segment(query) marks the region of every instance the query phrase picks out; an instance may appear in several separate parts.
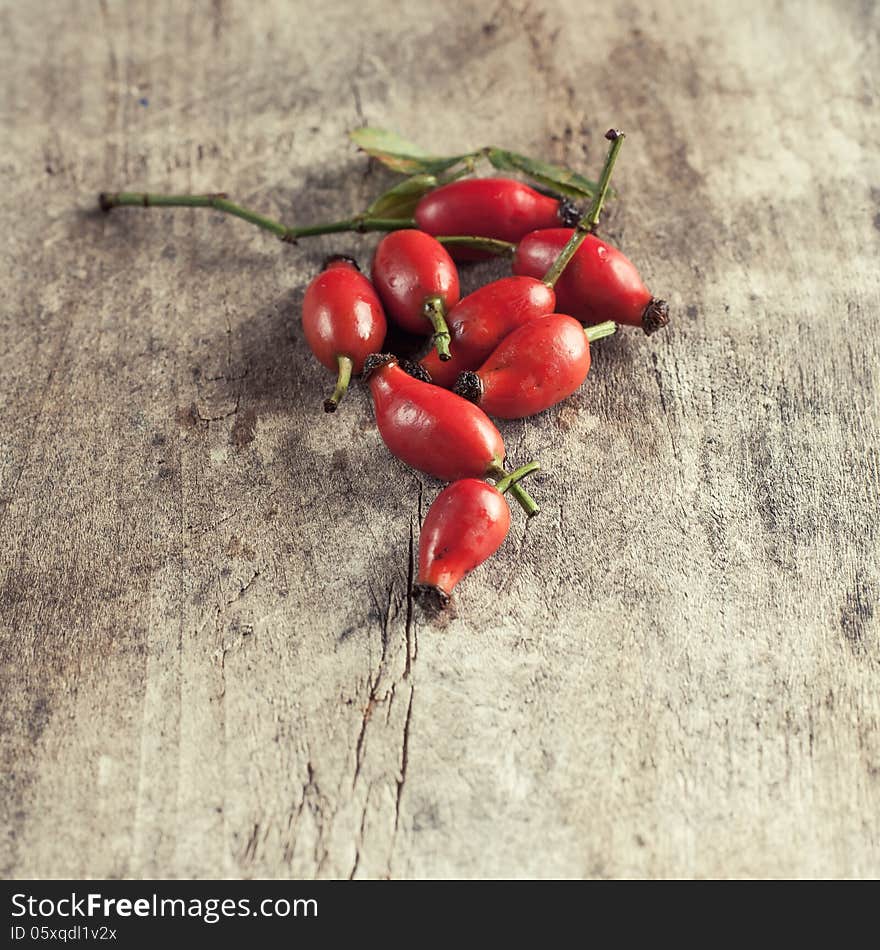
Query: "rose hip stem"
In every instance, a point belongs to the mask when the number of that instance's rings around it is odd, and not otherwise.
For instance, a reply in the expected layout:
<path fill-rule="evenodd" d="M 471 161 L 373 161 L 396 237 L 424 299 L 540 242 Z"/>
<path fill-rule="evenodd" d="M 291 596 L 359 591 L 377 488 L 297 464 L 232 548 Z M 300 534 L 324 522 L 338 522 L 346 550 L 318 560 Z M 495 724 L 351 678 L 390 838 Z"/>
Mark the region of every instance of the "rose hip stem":
<path fill-rule="evenodd" d="M 603 321 L 605 322 L 584 328 L 586 339 L 591 343 L 615 334 L 617 330 L 617 324 L 613 321 Z"/>
<path fill-rule="evenodd" d="M 570 239 L 542 280 L 549 286 L 553 287 L 578 249 L 589 234 L 593 232 L 598 224 L 601 212 L 610 184 L 612 172 L 625 137 L 624 133 L 618 130 L 610 129 L 605 136 L 611 143 L 595 195 L 587 212 L 578 222 Z"/>
<path fill-rule="evenodd" d="M 503 240 L 467 235 L 442 235 L 435 237 L 437 241 L 447 247 L 455 248 L 460 247 L 478 251 L 484 251 L 499 257 L 513 257 L 516 251 L 517 244 Z"/>
<path fill-rule="evenodd" d="M 516 469 L 497 481 L 494 486 L 499 493 L 503 494 L 514 487 L 518 482 L 528 475 L 532 473 L 540 470 L 540 463 L 533 461 Z"/>
<path fill-rule="evenodd" d="M 333 233 L 358 232 L 388 232 L 415 227 L 414 219 L 358 216 L 338 221 L 298 227 L 288 226 L 228 200 L 226 193 L 216 193 L 200 195 L 170 195 L 154 193 L 122 192 L 114 193 L 104 192 L 99 195 L 99 207 L 106 212 L 118 207 L 206 207 L 237 217 L 273 234 L 285 243 L 295 243 L 299 238 Z M 469 235 L 437 236 L 439 242 L 450 247 L 460 247 L 489 253 L 495 256 L 513 257 L 517 246 L 511 242 Z"/>
<path fill-rule="evenodd" d="M 99 206 L 105 213 L 117 207 L 207 207 L 237 217 L 273 234 L 285 243 L 295 243 L 301 237 L 344 232 L 392 231 L 416 226 L 412 219 L 397 219 L 375 218 L 356 216 L 345 220 L 298 227 L 291 227 L 230 201 L 225 193 L 217 193 L 198 195 L 174 195 L 151 193 L 123 192 L 113 193 L 104 192 L 99 195 Z"/>

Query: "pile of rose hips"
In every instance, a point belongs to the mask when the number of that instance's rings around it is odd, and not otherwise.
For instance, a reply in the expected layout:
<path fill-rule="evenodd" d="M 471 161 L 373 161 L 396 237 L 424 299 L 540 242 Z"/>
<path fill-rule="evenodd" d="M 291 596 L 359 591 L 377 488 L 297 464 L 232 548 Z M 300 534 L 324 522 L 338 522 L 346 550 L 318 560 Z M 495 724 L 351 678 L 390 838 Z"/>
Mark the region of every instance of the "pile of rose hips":
<path fill-rule="evenodd" d="M 510 513 L 504 494 L 509 490 L 530 518 L 540 509 L 519 481 L 540 467 L 534 462 L 507 473 L 503 437 L 489 417 L 515 419 L 535 415 L 564 400 L 584 382 L 591 364 L 590 343 L 616 331 L 618 323 L 642 327 L 648 335 L 668 323 L 668 305 L 650 294 L 632 263 L 618 250 L 594 235 L 623 135 L 613 129 L 605 135 L 612 144 L 588 212 L 580 219 L 568 198 L 542 193 L 515 179 L 414 176 L 387 193 L 358 219 L 314 228 L 289 229 L 228 202 L 224 196 L 101 195 L 104 210 L 121 205 L 215 207 L 251 221 L 291 242 L 307 234 L 346 230 L 386 230 L 375 251 L 369 280 L 351 257 L 331 256 L 306 290 L 301 313 L 305 337 L 316 358 L 336 376 L 336 386 L 323 407 L 335 411 L 355 374 L 369 385 L 379 432 L 391 453 L 415 469 L 449 483 L 432 503 L 421 528 L 416 596 L 429 611 L 445 607 L 457 582 L 497 551 L 510 530 Z M 513 275 L 493 281 L 461 299 L 456 261 L 483 259 L 496 253 L 512 256 Z M 382 351 L 389 320 L 405 332 L 430 338 L 430 349 L 418 363 Z M 412 211 L 412 219 L 377 217 L 375 210 L 394 206 Z M 393 155 L 386 163 L 400 170 L 410 156 Z M 542 173 L 555 167 L 529 162 Z M 389 153 L 366 149 L 384 160 Z"/>

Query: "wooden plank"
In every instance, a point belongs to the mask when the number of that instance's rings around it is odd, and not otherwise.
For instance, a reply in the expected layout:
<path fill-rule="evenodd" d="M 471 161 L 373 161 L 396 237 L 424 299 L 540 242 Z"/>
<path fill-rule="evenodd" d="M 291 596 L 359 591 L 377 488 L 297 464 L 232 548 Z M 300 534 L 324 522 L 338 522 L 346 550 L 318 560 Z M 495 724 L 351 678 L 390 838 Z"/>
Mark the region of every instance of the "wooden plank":
<path fill-rule="evenodd" d="M 0 376 L 0 870 L 6 876 L 877 876 L 880 871 L 880 700 L 878 696 L 878 224 L 877 11 L 871 4 L 817 3 L 805 11 L 759 4 L 602 5 L 585 18 L 581 4 L 366 4 L 353 25 L 351 4 L 329 2 L 318 19 L 280 2 L 220 3 L 207 10 L 171 6 L 68 3 L 2 7 L 1 113 L 6 136 L 0 216 L 5 239 Z M 463 584 L 451 617 L 433 626 L 412 609 L 406 586 L 420 518 L 440 486 L 387 457 L 360 388 L 332 419 L 319 412 L 327 377 L 311 359 L 297 325 L 303 287 L 329 250 L 368 255 L 375 238 L 340 236 L 284 248 L 242 224 L 200 211 L 96 213 L 93 198 L 103 188 L 222 190 L 296 223 L 339 217 L 363 205 L 389 179 L 346 145 L 345 131 L 363 122 L 394 127 L 438 152 L 495 143 L 595 171 L 611 123 L 629 132 L 606 229 L 673 305 L 674 326 L 649 340 L 634 332 L 602 343 L 585 389 L 544 416 L 503 426 L 510 457 L 545 465 L 533 488 L 545 511 L 527 527 L 519 517 L 502 552 Z M 470 287 L 503 271 L 483 264 L 465 276 Z"/>

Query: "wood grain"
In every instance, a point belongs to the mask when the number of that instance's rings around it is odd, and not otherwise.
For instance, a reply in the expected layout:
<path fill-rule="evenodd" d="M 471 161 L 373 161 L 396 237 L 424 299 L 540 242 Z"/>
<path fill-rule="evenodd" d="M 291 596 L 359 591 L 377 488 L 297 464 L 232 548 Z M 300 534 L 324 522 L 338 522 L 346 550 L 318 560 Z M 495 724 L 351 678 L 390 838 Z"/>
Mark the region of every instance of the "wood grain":
<path fill-rule="evenodd" d="M 0 6 L 3 254 L 0 352 L 0 872 L 9 877 L 876 876 L 880 873 L 880 653 L 878 634 L 880 191 L 877 5 L 833 0 L 789 6 L 756 2 L 542 3 L 367 4 L 258 2 L 191 4 L 44 2 Z M 297 323 L 302 290 L 328 250 L 368 254 L 375 238 L 334 237 L 286 248 L 242 224 L 202 211 L 97 213 L 100 189 L 220 190 L 295 223 L 338 217 L 362 206 L 389 179 L 346 144 L 345 131 L 364 122 L 389 126 L 439 152 L 494 143 L 595 171 L 608 125 L 628 130 L 606 228 L 675 313 L 665 335 L 622 334 L 598 347 L 589 383 L 563 406 L 503 429 L 511 458 L 545 465 L 531 488 L 545 509 L 528 527 L 519 517 L 499 556 L 462 584 L 453 616 L 433 627 L 413 610 L 406 591 L 420 517 L 440 487 L 387 457 L 360 388 L 332 419 L 319 412 L 327 377 L 309 356 Z M 501 270 L 484 264 L 465 277 L 471 287 Z"/>

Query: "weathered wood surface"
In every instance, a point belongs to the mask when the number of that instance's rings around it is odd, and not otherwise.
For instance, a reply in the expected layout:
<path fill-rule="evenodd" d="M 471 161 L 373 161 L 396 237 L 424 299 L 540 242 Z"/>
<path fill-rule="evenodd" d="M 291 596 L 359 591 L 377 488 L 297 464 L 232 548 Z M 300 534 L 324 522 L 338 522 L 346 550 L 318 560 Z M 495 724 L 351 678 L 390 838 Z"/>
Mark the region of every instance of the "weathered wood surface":
<path fill-rule="evenodd" d="M 481 3 L 97 3 L 47 1 L 1 7 L 2 227 L 0 406 L 0 588 L 3 728 L 0 785 L 0 872 L 8 876 L 367 876 L 880 875 L 880 693 L 878 627 L 878 335 L 880 223 L 878 12 L 875 3 Z M 358 209 L 388 179 L 346 144 L 345 131 L 364 122 L 392 127 L 438 151 L 495 143 L 597 170 L 611 123 L 629 131 L 607 228 L 674 308 L 674 327 L 650 340 L 632 332 L 600 345 L 588 385 L 560 409 L 503 428 L 513 459 L 541 459 L 547 473 L 531 485 L 545 510 L 527 529 L 519 516 L 504 551 L 461 587 L 456 614 L 441 628 L 412 617 L 406 591 L 412 531 L 439 487 L 387 457 L 360 389 L 333 419 L 319 412 L 327 378 L 310 358 L 297 326 L 302 287 L 330 249 L 367 253 L 374 239 L 325 238 L 285 248 L 243 224 L 201 211 L 94 213 L 100 189 L 222 190 L 298 224 Z"/>

